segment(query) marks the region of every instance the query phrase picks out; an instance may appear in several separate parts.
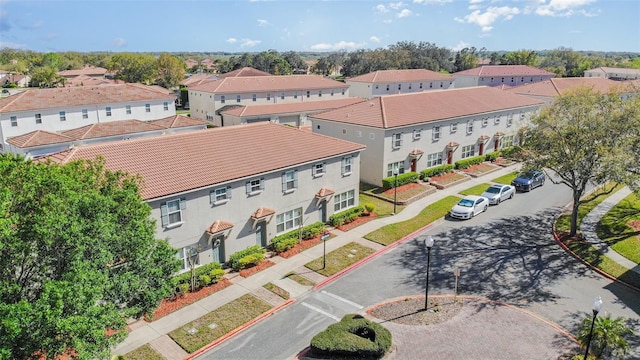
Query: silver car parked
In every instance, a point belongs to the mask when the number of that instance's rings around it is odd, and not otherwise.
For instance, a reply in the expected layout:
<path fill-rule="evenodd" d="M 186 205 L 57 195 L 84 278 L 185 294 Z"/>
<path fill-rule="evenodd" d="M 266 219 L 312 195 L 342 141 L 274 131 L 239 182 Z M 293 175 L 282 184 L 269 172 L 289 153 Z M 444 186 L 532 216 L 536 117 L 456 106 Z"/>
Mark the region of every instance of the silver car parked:
<path fill-rule="evenodd" d="M 502 201 L 513 198 L 516 191 L 515 187 L 510 185 L 502 184 L 494 184 L 488 188 L 485 192 L 480 195 L 486 197 L 491 205 L 498 205 Z"/>

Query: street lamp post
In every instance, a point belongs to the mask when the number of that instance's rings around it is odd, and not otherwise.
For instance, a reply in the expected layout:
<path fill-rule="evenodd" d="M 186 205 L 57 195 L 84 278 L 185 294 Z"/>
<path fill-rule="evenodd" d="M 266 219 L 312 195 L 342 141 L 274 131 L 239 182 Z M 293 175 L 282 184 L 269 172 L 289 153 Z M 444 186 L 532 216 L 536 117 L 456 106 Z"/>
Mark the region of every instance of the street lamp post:
<path fill-rule="evenodd" d="M 398 166 L 393 169 L 394 181 L 394 206 L 393 215 L 397 214 L 396 213 L 397 201 L 397 179 L 399 172 Z"/>
<path fill-rule="evenodd" d="M 424 310 L 426 311 L 428 307 L 428 300 L 429 280 L 430 258 L 431 249 L 434 245 L 434 241 L 433 237 L 429 235 L 425 240 L 424 242 L 427 249 L 427 267 L 426 276 L 425 297 L 425 305 Z"/>
<path fill-rule="evenodd" d="M 601 311 L 603 304 L 602 300 L 600 296 L 597 296 L 594 300 L 592 309 L 593 315 L 592 322 L 587 342 L 586 347 L 584 358 L 584 360 L 587 360 L 590 344 L 592 337 L 597 314 Z"/>

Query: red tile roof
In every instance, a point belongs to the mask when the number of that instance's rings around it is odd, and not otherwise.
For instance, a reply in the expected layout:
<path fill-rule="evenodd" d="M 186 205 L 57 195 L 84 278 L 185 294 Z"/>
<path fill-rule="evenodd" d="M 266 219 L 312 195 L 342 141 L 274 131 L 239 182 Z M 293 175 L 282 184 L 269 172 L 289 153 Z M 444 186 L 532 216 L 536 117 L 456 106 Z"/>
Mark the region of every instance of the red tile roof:
<path fill-rule="evenodd" d="M 357 151 L 365 149 L 362 145 L 285 126 L 268 122 L 254 124 L 215 128 L 190 132 L 78 147 L 48 156 L 52 161 L 63 163 L 79 159 L 94 159 L 98 156 L 103 156 L 109 169 L 114 170 L 123 170 L 131 174 L 140 174 L 144 181 L 141 192 L 144 199 L 151 199 L 247 177 Z"/>
<path fill-rule="evenodd" d="M 221 220 L 215 220 L 209 227 L 206 231 L 211 234 L 215 234 L 232 228 L 235 227 L 233 223 Z"/>
<path fill-rule="evenodd" d="M 457 72 L 452 75 L 484 76 L 549 76 L 554 74 L 545 70 L 525 65 L 483 65 L 475 68 Z"/>
<path fill-rule="evenodd" d="M 167 128 L 174 128 L 187 127 L 192 126 L 205 125 L 210 124 L 205 121 L 192 118 L 188 116 L 180 115 L 175 115 L 164 118 L 155 120 L 147 121 L 150 124 L 158 125 Z"/>
<path fill-rule="evenodd" d="M 275 214 L 275 210 L 270 208 L 262 207 L 261 207 L 255 211 L 252 215 L 251 217 L 255 219 L 259 219 Z"/>
<path fill-rule="evenodd" d="M 407 69 L 403 70 L 381 70 L 347 79 L 347 81 L 354 82 L 377 83 L 406 82 L 413 81 L 429 81 L 454 80 L 452 76 L 424 69 Z"/>
<path fill-rule="evenodd" d="M 137 84 L 125 83 L 127 84 L 116 84 L 87 87 L 54 88 L 46 89 L 29 89 L 14 95 L 0 99 L 0 112 L 6 112 L 25 111 L 41 109 L 80 106 L 121 103 L 129 101 L 160 100 L 164 99 L 173 101 L 176 96 L 166 90 L 162 91 L 154 87 Z"/>
<path fill-rule="evenodd" d="M 320 111 L 333 109 L 353 104 L 358 102 L 365 101 L 365 99 L 357 97 L 348 97 L 350 98 L 345 98 L 329 100 L 321 100 L 290 103 L 285 103 L 258 105 L 242 106 L 232 108 L 221 112 L 221 114 L 242 117 L 254 116 L 272 114 L 294 113 L 308 111 Z"/>
<path fill-rule="evenodd" d="M 87 65 L 81 69 L 77 69 L 60 71 L 59 70 L 58 75 L 65 77 L 72 77 L 81 75 L 98 76 L 104 76 L 108 70 L 104 68 Z"/>
<path fill-rule="evenodd" d="M 120 121 L 115 121 L 92 124 L 69 130 L 61 131 L 61 134 L 78 140 L 98 138 L 151 131 L 159 131 L 165 129 L 165 127 L 138 120 L 122 120 Z"/>
<path fill-rule="evenodd" d="M 185 79 L 180 82 L 180 85 L 187 86 L 187 87 L 201 84 L 205 82 L 216 80 L 220 77 L 214 74 L 203 73 L 201 74 L 196 74 L 192 75 Z"/>
<path fill-rule="evenodd" d="M 542 101 L 523 96 L 513 94 L 494 88 L 482 86 L 447 90 L 439 90 L 416 93 L 393 95 L 375 98 L 348 106 L 310 116 L 313 118 L 380 128 L 391 128 L 459 117 L 517 108 L 528 106 L 543 105 Z"/>
<path fill-rule="evenodd" d="M 589 87 L 598 92 L 607 93 L 621 87 L 621 82 L 616 81 L 604 78 L 591 78 L 576 77 L 572 78 L 554 78 L 539 82 L 510 88 L 504 91 L 515 94 L 548 97 L 554 97 L 576 88 L 584 86 Z"/>
<path fill-rule="evenodd" d="M 78 76 L 71 78 L 65 81 L 64 86 L 65 87 L 88 86 L 95 86 L 107 84 L 114 84 L 119 82 L 111 79 L 94 77 L 82 74 Z M 124 83 L 123 81 L 119 83 Z"/>
<path fill-rule="evenodd" d="M 304 91 L 312 89 L 337 89 L 348 88 L 347 84 L 330 79 L 315 75 L 291 75 L 275 76 L 270 76 L 232 77 L 222 78 L 218 80 L 210 81 L 195 86 L 189 87 L 189 90 L 193 90 L 214 93 L 238 93 L 278 91 Z"/>
<path fill-rule="evenodd" d="M 75 140 L 71 137 L 51 132 L 41 130 L 37 130 L 28 133 L 13 137 L 8 138 L 7 141 L 9 143 L 20 148 L 32 147 L 44 145 L 74 141 Z"/>
<path fill-rule="evenodd" d="M 234 77 L 238 77 L 261 76 L 273 76 L 272 74 L 250 67 L 244 67 L 239 69 L 238 69 L 222 74 L 219 75 L 219 78 Z"/>
<path fill-rule="evenodd" d="M 323 198 L 334 194 L 335 192 L 334 190 L 324 187 L 317 192 L 315 196 L 319 198 Z"/>

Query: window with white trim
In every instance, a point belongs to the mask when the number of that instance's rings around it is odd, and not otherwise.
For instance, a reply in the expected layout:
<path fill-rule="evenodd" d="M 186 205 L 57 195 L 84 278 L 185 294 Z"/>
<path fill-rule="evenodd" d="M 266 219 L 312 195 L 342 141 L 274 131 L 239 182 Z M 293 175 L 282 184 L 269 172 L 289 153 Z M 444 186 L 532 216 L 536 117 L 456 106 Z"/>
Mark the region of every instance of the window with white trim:
<path fill-rule="evenodd" d="M 286 93 L 282 92 L 280 97 L 283 101 L 285 98 L 285 94 Z"/>
<path fill-rule="evenodd" d="M 354 190 L 348 191 L 334 196 L 334 211 L 337 212 L 346 209 L 355 205 Z"/>
<path fill-rule="evenodd" d="M 392 134 L 392 147 L 393 149 L 397 149 L 401 147 L 403 143 L 402 133 L 394 133 L 396 134 Z"/>
<path fill-rule="evenodd" d="M 252 94 L 252 101 L 255 102 L 257 101 L 257 94 Z"/>
<path fill-rule="evenodd" d="M 401 86 L 402 86 L 400 82 L 398 85 L 398 90 L 401 90 Z"/>
<path fill-rule="evenodd" d="M 132 113 L 131 109 L 131 105 L 126 105 L 126 114 L 128 114 L 128 115 Z"/>
<path fill-rule="evenodd" d="M 433 140 L 439 140 L 440 138 L 440 126 L 434 126 L 432 132 L 432 136 Z"/>
<path fill-rule="evenodd" d="M 388 92 L 390 89 L 390 87 L 388 83 L 386 86 L 386 91 Z"/>
<path fill-rule="evenodd" d="M 271 97 L 271 93 L 267 93 L 266 96 L 266 100 L 269 101 L 270 101 Z"/>
<path fill-rule="evenodd" d="M 398 174 L 404 174 L 405 170 L 405 166 L 404 161 L 398 161 L 400 162 L 390 163 L 387 166 L 387 177 L 395 176 L 394 175 L 394 169 L 398 168 Z"/>
<path fill-rule="evenodd" d="M 293 95 L 294 99 L 296 99 L 298 98 L 298 92 L 296 92 L 298 91 L 294 92 L 294 97 Z"/>
<path fill-rule="evenodd" d="M 426 167 L 431 167 L 435 166 L 442 165 L 443 161 L 443 153 L 441 152 L 437 153 L 428 154 L 427 157 L 427 162 Z"/>
<path fill-rule="evenodd" d="M 302 215 L 302 208 L 298 208 L 276 215 L 276 229 L 277 233 L 281 233 L 293 230 L 297 228 L 301 225 Z"/>
<path fill-rule="evenodd" d="M 290 192 L 296 189 L 298 186 L 297 171 L 295 170 L 291 170 L 282 174 L 282 191 L 285 192 Z"/>
<path fill-rule="evenodd" d="M 473 132 L 474 121 L 473 120 L 469 120 L 467 123 L 466 128 L 467 133 L 469 134 Z"/>
<path fill-rule="evenodd" d="M 462 158 L 466 158 L 471 157 L 475 155 L 475 144 L 471 145 L 463 146 L 462 149 Z"/>
<path fill-rule="evenodd" d="M 112 116 L 112 111 L 111 107 L 107 107 L 105 108 L 106 116 L 108 117 Z"/>
<path fill-rule="evenodd" d="M 163 102 L 163 109 L 164 111 L 168 111 L 169 109 L 169 107 L 168 102 Z"/>
<path fill-rule="evenodd" d="M 39 114 L 35 114 L 35 123 L 37 124 L 41 124 L 42 122 L 41 114 L 37 113 Z"/>
<path fill-rule="evenodd" d="M 515 136 L 513 135 L 505 135 L 501 140 L 501 144 L 500 144 L 502 148 L 506 148 L 511 147 L 514 145 L 514 140 Z"/>
<path fill-rule="evenodd" d="M 344 88 L 341 90 L 341 93 L 344 97 L 345 93 L 345 89 Z"/>
<path fill-rule="evenodd" d="M 351 174 L 352 170 L 352 164 L 353 160 L 352 156 L 348 156 L 343 158 L 342 159 L 341 168 L 341 172 L 342 176 L 346 176 Z"/>
<path fill-rule="evenodd" d="M 326 171 L 326 165 L 323 161 L 323 163 L 317 163 L 313 165 L 312 170 L 312 176 L 315 177 L 319 177 L 324 175 Z"/>
<path fill-rule="evenodd" d="M 82 109 L 81 114 L 82 112 L 82 119 L 88 119 L 88 110 L 86 109 Z"/>
<path fill-rule="evenodd" d="M 416 140 L 420 140 L 422 136 L 422 129 L 416 129 L 414 130 L 413 131 L 413 139 Z"/>
<path fill-rule="evenodd" d="M 59 114 L 60 121 L 66 121 L 66 112 L 64 111 L 60 111 Z"/>
<path fill-rule="evenodd" d="M 181 198 L 179 199 L 172 200 L 161 204 L 161 222 L 163 227 L 171 227 L 183 223 L 184 221 L 183 211 L 186 210 L 186 198 Z"/>
<path fill-rule="evenodd" d="M 322 90 L 319 90 L 318 92 L 318 96 L 321 97 L 322 95 Z"/>
<path fill-rule="evenodd" d="M 482 119 L 482 126 L 485 127 L 488 125 L 488 118 L 486 117 Z"/>
<path fill-rule="evenodd" d="M 259 178 L 261 179 L 254 179 L 246 182 L 246 193 L 249 194 L 256 194 L 264 190 L 265 186 L 264 181 L 265 183 L 264 178 Z"/>
<path fill-rule="evenodd" d="M 508 116 L 506 122 L 506 126 L 508 127 L 512 126 L 513 118 L 510 116 Z"/>
<path fill-rule="evenodd" d="M 151 104 L 145 104 L 145 111 L 148 112 L 146 113 L 151 112 L 150 105 Z"/>
<path fill-rule="evenodd" d="M 494 125 L 499 125 L 500 123 L 500 116 L 498 115 L 497 114 L 494 120 Z"/>
<path fill-rule="evenodd" d="M 12 128 L 13 127 L 17 127 L 18 125 L 17 120 L 17 116 L 10 116 L 10 120 Z"/>
<path fill-rule="evenodd" d="M 423 83 L 419 83 L 419 89 L 423 89 Z"/>
<path fill-rule="evenodd" d="M 331 93 L 331 94 L 329 95 L 334 96 L 334 88 L 333 90 L 332 88 Z"/>
<path fill-rule="evenodd" d="M 310 91 L 306 91 L 306 97 L 309 98 L 310 96 Z"/>
<path fill-rule="evenodd" d="M 229 201 L 231 198 L 231 187 L 229 186 L 227 187 L 221 187 L 210 191 L 210 203 L 213 204 L 220 204 Z"/>
<path fill-rule="evenodd" d="M 451 132 L 455 132 L 457 131 L 458 123 L 456 122 L 452 123 L 451 123 L 450 127 L 451 131 L 450 129 Z"/>
<path fill-rule="evenodd" d="M 241 102 L 241 95 L 237 95 L 236 98 L 236 102 L 239 103 Z"/>
<path fill-rule="evenodd" d="M 198 252 L 192 249 L 197 249 L 197 244 L 193 244 L 192 246 L 185 247 L 181 249 L 177 252 L 176 256 L 181 260 L 182 266 L 181 270 L 186 270 L 190 269 L 190 257 L 194 264 L 199 266 L 199 259 Z"/>
<path fill-rule="evenodd" d="M 220 97 L 220 101 L 222 104 L 226 103 L 226 97 L 225 95 L 221 95 Z"/>

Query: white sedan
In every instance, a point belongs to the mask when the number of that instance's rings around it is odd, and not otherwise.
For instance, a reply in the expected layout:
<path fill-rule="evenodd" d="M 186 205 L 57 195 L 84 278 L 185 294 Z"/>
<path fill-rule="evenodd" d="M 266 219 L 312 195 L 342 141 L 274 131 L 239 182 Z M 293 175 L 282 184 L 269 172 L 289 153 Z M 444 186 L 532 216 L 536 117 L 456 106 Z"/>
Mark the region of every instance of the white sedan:
<path fill-rule="evenodd" d="M 515 187 L 510 185 L 502 184 L 496 184 L 489 187 L 485 192 L 481 194 L 481 196 L 487 198 L 491 205 L 498 205 L 502 201 L 513 198 L 516 191 Z"/>
<path fill-rule="evenodd" d="M 482 212 L 486 211 L 489 206 L 489 201 L 486 197 L 472 195 L 468 195 L 459 201 L 452 209 L 449 213 L 451 217 L 461 219 L 469 219 Z"/>

